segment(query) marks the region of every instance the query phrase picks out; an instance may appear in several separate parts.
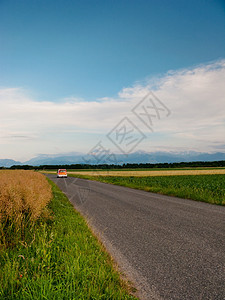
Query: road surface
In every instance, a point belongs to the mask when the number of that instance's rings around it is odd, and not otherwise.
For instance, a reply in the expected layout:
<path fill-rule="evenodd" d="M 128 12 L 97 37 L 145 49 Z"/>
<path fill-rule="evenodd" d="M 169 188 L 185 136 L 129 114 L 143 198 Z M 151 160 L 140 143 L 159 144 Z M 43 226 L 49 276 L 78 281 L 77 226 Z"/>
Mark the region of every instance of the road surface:
<path fill-rule="evenodd" d="M 176 198 L 108 184 L 69 177 L 65 179 L 57 179 L 55 175 L 49 174 L 47 176 L 55 182 L 66 194 L 75 207 L 88 221 L 93 230 L 99 237 L 120 267 L 122 271 L 133 281 L 138 290 L 138 296 L 142 299 L 172 299 L 183 300 L 199 299 L 225 300 L 225 207 L 217 206 L 190 200 Z"/>

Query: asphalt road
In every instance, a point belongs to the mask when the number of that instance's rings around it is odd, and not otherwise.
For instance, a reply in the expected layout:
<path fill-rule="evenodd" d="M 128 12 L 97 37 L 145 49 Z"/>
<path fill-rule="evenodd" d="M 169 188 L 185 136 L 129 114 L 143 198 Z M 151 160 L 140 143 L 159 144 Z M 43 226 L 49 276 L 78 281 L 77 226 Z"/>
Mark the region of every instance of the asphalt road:
<path fill-rule="evenodd" d="M 73 178 L 57 179 L 55 175 L 48 175 L 67 195 L 77 210 L 83 214 L 122 270 L 135 284 L 138 289 L 138 296 L 142 299 L 174 299 L 181 300 L 202 299 L 225 300 L 225 207 L 217 206 L 185 199 L 181 199 L 113 185 Z"/>

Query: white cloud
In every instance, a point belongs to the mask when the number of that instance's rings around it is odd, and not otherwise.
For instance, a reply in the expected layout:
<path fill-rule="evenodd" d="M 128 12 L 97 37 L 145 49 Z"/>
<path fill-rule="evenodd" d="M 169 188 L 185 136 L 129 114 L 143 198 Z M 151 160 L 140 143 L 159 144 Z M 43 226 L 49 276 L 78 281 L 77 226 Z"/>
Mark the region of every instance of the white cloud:
<path fill-rule="evenodd" d="M 144 84 L 137 84 L 132 87 L 125 88 L 118 93 L 118 97 L 114 99 L 107 97 L 90 102 L 81 99 L 71 98 L 65 98 L 62 102 L 37 101 L 31 97 L 22 89 L 14 88 L 0 89 L 0 130 L 1 158 L 10 157 L 18 158 L 24 155 L 32 156 L 39 152 L 52 153 L 56 149 L 66 151 L 57 145 L 62 143 L 70 151 L 87 151 L 94 146 L 92 136 L 103 136 L 124 117 L 128 116 L 145 134 L 150 131 L 132 114 L 131 110 L 150 90 L 154 90 L 154 94 L 171 110 L 171 116 L 157 121 L 154 127 L 155 133 L 139 147 L 145 150 L 152 151 L 159 148 L 173 150 L 182 148 L 190 150 L 211 151 L 218 149 L 222 150 L 224 144 L 225 128 L 225 59 L 193 68 L 169 72 L 159 78 L 150 79 Z"/>

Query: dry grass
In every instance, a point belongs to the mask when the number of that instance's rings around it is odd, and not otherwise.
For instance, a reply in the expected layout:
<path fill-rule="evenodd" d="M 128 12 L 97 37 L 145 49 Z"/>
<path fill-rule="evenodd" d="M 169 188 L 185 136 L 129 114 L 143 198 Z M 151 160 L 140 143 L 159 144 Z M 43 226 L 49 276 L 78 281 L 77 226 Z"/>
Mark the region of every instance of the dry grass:
<path fill-rule="evenodd" d="M 98 171 L 94 170 L 89 172 L 89 171 L 68 172 L 68 174 L 75 174 L 79 175 L 98 176 L 136 176 L 140 177 L 153 176 L 161 176 L 182 175 L 204 175 L 221 174 L 225 174 L 225 169 L 207 169 L 205 170 L 164 170 L 154 171 L 156 170 L 150 171 L 151 170 L 143 171 Z"/>
<path fill-rule="evenodd" d="M 0 241 L 4 244 L 13 239 L 13 235 L 23 236 L 26 228 L 28 226 L 42 215 L 48 213 L 46 206 L 50 200 L 52 196 L 51 188 L 46 179 L 42 174 L 31 171 L 22 171 L 24 170 L 17 171 L 5 170 L 0 172 Z"/>
<path fill-rule="evenodd" d="M 54 217 L 52 221 L 41 217 L 35 223 L 30 232 L 30 240 L 23 240 L 18 242 L 15 247 L 9 247 L 0 249 L 0 299 L 14 300 L 33 299 L 37 300 L 50 299 L 106 299 L 135 300 L 136 298 L 128 294 L 128 290 L 125 284 L 120 280 L 118 272 L 113 269 L 109 255 L 104 250 L 89 229 L 85 221 L 65 196 L 55 184 L 51 183 L 53 193 L 53 197 L 48 206 Z M 39 182 L 35 175 L 35 182 Z"/>

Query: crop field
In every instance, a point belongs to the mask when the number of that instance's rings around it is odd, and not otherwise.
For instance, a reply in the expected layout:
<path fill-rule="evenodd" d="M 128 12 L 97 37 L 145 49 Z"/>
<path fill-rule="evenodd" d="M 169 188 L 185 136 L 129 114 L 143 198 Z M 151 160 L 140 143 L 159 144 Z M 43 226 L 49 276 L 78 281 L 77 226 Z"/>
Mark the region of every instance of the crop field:
<path fill-rule="evenodd" d="M 75 170 L 67 170 L 67 174 L 72 174 L 92 176 L 136 176 L 140 177 L 151 176 L 160 176 L 183 175 L 194 175 L 221 174 L 225 174 L 225 168 L 177 168 L 179 169 L 171 168 L 165 168 L 161 169 L 156 168 L 152 169 L 111 169 L 107 170 L 97 169 L 87 169 L 83 170 L 79 169 Z M 56 174 L 58 170 L 42 170 L 44 171 L 39 171 L 42 173 Z"/>
<path fill-rule="evenodd" d="M 1 236 L 0 243 L 0 247 L 8 244 L 12 244 L 17 242 L 24 238 L 27 233 L 29 235 L 27 228 L 34 225 L 32 224 L 42 215 L 48 215 L 48 210 L 46 206 L 52 197 L 51 188 L 43 175 L 32 171 L 12 171 L 7 170 L 3 171 L 0 171 L 0 230 Z"/>
<path fill-rule="evenodd" d="M 97 176 L 71 175 L 78 177 L 95 180 L 103 182 L 108 183 L 124 186 L 132 188 L 141 189 L 146 191 L 185 198 L 200 201 L 221 205 L 225 205 L 225 174 L 199 175 L 187 175 L 181 174 L 184 176 L 146 176 L 142 177 L 134 176 Z"/>
<path fill-rule="evenodd" d="M 111 176 L 124 176 L 128 177 L 133 176 L 143 177 L 156 176 L 161 176 L 182 175 L 196 175 L 217 174 L 225 174 L 225 169 L 197 169 L 183 170 L 181 169 L 177 170 L 172 169 L 168 170 L 128 170 L 130 171 L 124 170 L 115 171 L 109 170 L 105 171 L 101 170 L 83 171 L 69 171 L 68 174 L 77 174 L 81 175 L 98 176 L 106 176 L 104 175 Z"/>
<path fill-rule="evenodd" d="M 0 299 L 109 299 L 137 299 L 130 294 L 132 287 L 120 279 L 119 273 L 114 269 L 112 260 L 88 227 L 85 221 L 70 203 L 66 196 L 51 182 L 47 180 L 45 176 L 37 172 L 29 171 L 0 171 Z"/>

